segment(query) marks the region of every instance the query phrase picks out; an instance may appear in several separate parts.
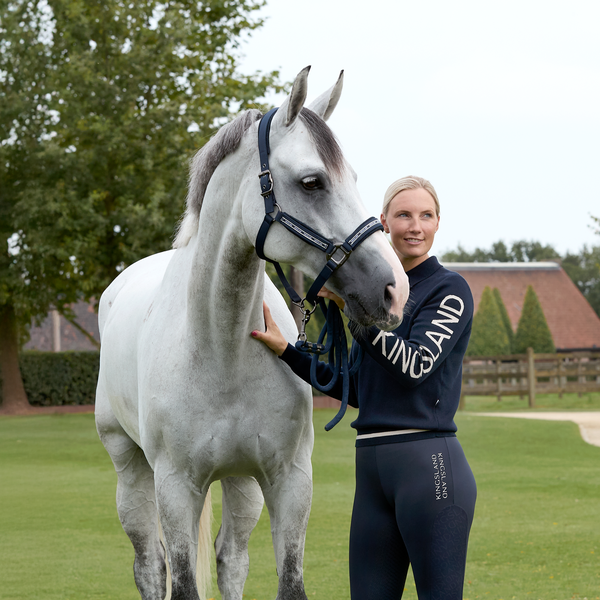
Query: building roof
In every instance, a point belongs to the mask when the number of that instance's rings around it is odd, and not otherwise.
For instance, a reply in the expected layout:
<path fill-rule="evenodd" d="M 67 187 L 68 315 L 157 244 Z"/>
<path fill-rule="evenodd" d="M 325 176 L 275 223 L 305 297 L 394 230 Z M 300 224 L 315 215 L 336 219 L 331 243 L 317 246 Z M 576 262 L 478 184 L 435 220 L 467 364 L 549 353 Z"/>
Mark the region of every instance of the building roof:
<path fill-rule="evenodd" d="M 461 274 L 468 283 L 473 294 L 475 307 L 478 307 L 483 290 L 488 285 L 491 289 L 498 287 L 515 332 L 520 317 L 527 286 L 531 285 L 536 293 L 543 310 L 557 350 L 572 350 L 600 348 L 600 319 L 582 294 L 559 264 L 555 262 L 497 263 L 443 263 L 445 267 Z"/>
<path fill-rule="evenodd" d="M 95 346 L 76 328 L 62 317 L 59 317 L 60 329 L 60 342 L 59 346 L 62 351 L 73 350 L 71 351 L 98 350 Z M 54 347 L 52 318 L 50 313 L 39 327 L 32 324 L 30 331 L 30 340 L 24 345 L 24 350 L 52 351 Z M 78 324 L 98 341 L 100 340 L 97 315 L 92 304 L 78 302 L 72 306 Z"/>

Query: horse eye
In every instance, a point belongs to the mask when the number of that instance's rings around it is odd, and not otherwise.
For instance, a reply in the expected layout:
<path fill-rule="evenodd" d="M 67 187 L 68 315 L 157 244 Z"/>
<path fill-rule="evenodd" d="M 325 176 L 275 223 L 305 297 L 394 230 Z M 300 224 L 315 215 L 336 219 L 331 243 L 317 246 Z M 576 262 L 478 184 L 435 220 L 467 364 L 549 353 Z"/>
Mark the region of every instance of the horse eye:
<path fill-rule="evenodd" d="M 307 177 L 302 180 L 302 184 L 305 189 L 310 191 L 318 189 L 322 187 L 321 183 L 317 177 Z"/>

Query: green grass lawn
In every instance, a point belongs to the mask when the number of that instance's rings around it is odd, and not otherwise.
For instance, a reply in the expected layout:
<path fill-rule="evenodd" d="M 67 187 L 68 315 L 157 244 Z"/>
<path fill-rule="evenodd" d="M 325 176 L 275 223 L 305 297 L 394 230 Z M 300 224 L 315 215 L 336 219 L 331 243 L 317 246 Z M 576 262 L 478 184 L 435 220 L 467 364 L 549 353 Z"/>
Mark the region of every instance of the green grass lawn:
<path fill-rule="evenodd" d="M 544 394 L 536 397 L 534 410 L 529 408 L 527 395 L 522 398 L 518 396 L 503 396 L 499 402 L 495 396 L 465 396 L 465 411 L 487 411 L 502 412 L 527 410 L 546 411 L 600 411 L 600 393 L 583 393 L 579 395 L 575 393 L 564 393 L 561 399 L 558 394 Z"/>
<path fill-rule="evenodd" d="M 576 424 L 570 423 L 477 417 L 465 411 L 457 417 L 459 436 L 477 479 L 479 494 L 468 559 L 464 598 L 565 600 L 570 599 L 600 599 L 600 449 L 582 442 Z M 109 459 L 96 436 L 92 415 L 0 417 L 0 599 L 138 599 L 131 568 L 134 553 L 119 523 L 114 502 L 116 477 Z M 315 410 L 314 495 L 305 555 L 305 577 L 308 599 L 347 600 L 349 596 L 347 565 L 348 532 L 353 491 L 354 432 L 350 428 L 352 412 L 332 431 L 325 434 L 323 427 L 335 411 Z M 244 597 L 249 600 L 274 600 L 277 582 L 266 509 L 250 541 L 251 567 Z M 220 488 L 215 484 L 213 493 L 216 522 L 220 512 Z M 410 578 L 403 599 L 416 600 L 414 585 Z M 214 598 L 220 598 L 215 585 Z"/>

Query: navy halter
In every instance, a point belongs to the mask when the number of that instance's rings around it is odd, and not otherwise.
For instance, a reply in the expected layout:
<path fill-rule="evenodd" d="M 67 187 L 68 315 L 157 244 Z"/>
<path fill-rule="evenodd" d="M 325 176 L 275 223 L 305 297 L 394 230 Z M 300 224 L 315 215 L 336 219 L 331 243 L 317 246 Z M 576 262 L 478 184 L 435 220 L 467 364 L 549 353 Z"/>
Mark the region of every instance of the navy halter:
<path fill-rule="evenodd" d="M 303 315 L 301 329 L 295 346 L 300 350 L 312 354 L 311 373 L 311 382 L 314 387 L 324 393 L 330 391 L 341 374 L 343 380 L 343 392 L 342 405 L 337 415 L 324 429 L 329 430 L 343 417 L 347 406 L 349 390 L 349 377 L 354 374 L 360 363 L 362 352 L 350 371 L 348 367 L 348 351 L 343 323 L 339 309 L 335 303 L 331 303 L 326 307 L 323 299 L 317 297 L 317 293 L 338 268 L 342 266 L 357 247 L 374 232 L 384 230 L 382 225 L 374 216 L 367 219 L 341 243 L 334 242 L 282 210 L 275 198 L 273 177 L 269 168 L 269 133 L 272 120 L 278 108 L 274 108 L 264 115 L 259 123 L 258 136 L 258 143 L 261 171 L 259 175 L 261 191 L 265 206 L 265 216 L 256 238 L 255 248 L 259 257 L 273 264 L 282 283 L 293 303 L 298 306 Z M 296 236 L 325 253 L 326 263 L 303 300 L 287 280 L 279 263 L 265 256 L 264 245 L 269 229 L 274 222 L 278 222 Z M 306 338 L 305 327 L 317 306 L 320 306 L 326 318 L 326 324 L 321 333 L 317 343 L 311 343 Z M 317 381 L 316 370 L 318 355 L 329 353 L 329 363 L 333 373 L 332 380 L 323 386 Z M 310 304 L 313 308 L 305 308 L 305 302 Z M 328 343 L 323 343 L 326 334 Z"/>

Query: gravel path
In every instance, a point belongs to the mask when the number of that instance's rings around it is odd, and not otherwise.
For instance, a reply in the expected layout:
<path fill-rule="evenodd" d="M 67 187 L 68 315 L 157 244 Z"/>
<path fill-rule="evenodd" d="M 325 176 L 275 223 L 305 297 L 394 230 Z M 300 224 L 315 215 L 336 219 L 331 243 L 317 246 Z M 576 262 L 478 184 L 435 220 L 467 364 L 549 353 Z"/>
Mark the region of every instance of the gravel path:
<path fill-rule="evenodd" d="M 591 445 L 600 446 L 600 411 L 598 412 L 522 412 L 482 413 L 472 413 L 479 416 L 535 419 L 559 421 L 572 421 L 578 424 L 583 440 Z"/>

